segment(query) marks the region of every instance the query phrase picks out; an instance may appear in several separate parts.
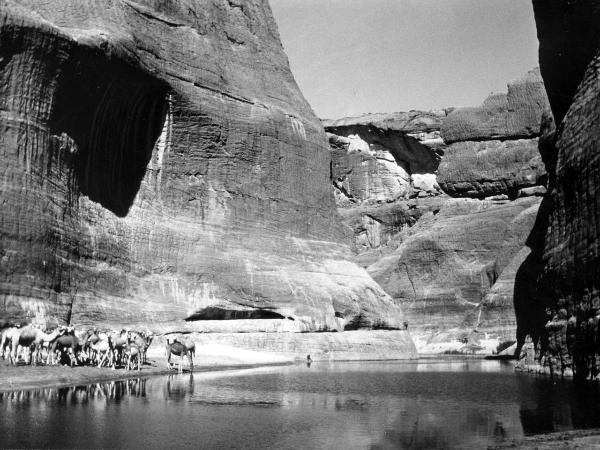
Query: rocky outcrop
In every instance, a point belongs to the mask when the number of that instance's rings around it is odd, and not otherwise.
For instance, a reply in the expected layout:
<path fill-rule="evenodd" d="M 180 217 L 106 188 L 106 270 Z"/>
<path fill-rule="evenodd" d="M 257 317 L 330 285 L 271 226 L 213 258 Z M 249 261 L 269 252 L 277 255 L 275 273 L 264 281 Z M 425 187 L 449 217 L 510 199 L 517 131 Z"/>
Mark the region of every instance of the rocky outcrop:
<path fill-rule="evenodd" d="M 540 142 L 540 151 L 549 170 L 549 188 L 528 243 L 532 252 L 519 269 L 515 291 L 515 306 L 518 322 L 518 344 L 523 345 L 528 335 L 536 354 L 524 358 L 532 364 L 538 364 L 540 370 L 566 374 L 574 373 L 577 378 L 595 377 L 599 374 L 598 339 L 600 316 L 600 263 L 599 259 L 600 235 L 600 206 L 597 195 L 600 182 L 600 163 L 598 156 L 600 127 L 600 2 L 593 0 L 570 2 L 533 0 L 540 47 L 540 64 L 557 127 L 548 120 L 545 125 L 544 139 Z"/>
<path fill-rule="evenodd" d="M 510 198 L 541 193 L 527 189 L 537 186 L 546 186 L 546 172 L 537 148 L 537 142 L 543 113 L 550 108 L 544 90 L 544 85 L 538 69 L 533 69 L 524 77 L 508 84 L 508 94 L 492 94 L 480 107 L 468 108 L 457 108 L 450 113 L 442 125 L 441 135 L 446 143 L 451 144 L 446 150 L 446 155 L 438 170 L 438 181 L 443 190 L 453 196 L 460 197 L 482 198 L 504 194 Z"/>
<path fill-rule="evenodd" d="M 458 142 L 451 145 L 446 149 L 445 156 L 440 165 L 437 180 L 442 189 L 453 197 L 483 198 L 500 195 L 505 195 L 511 198 L 537 193 L 525 189 L 537 186 L 544 186 L 546 181 L 546 174 L 538 148 L 538 143 L 537 139 L 499 140 Z"/>
<path fill-rule="evenodd" d="M 515 323 L 511 300 L 506 299 L 513 286 L 505 278 L 516 269 L 510 267 L 510 263 L 522 249 L 527 235 L 533 225 L 540 199 L 530 197 L 511 201 L 500 201 L 468 199 L 448 199 L 437 213 L 424 216 L 412 227 L 399 236 L 397 248 L 390 249 L 368 267 L 369 273 L 402 307 L 410 325 L 410 329 L 420 351 L 434 352 L 448 350 L 458 350 L 468 343 L 478 343 L 488 335 L 486 344 L 488 353 L 501 342 L 514 338 Z M 486 302 L 486 295 L 495 289 L 502 302 Z"/>
<path fill-rule="evenodd" d="M 406 113 L 402 112 L 385 115 L 381 114 L 369 114 L 355 118 L 345 118 L 337 120 L 324 120 L 323 124 L 327 132 L 340 136 L 357 136 L 368 144 L 373 152 L 382 151 L 388 152 L 405 171 L 411 174 L 433 173 L 439 164 L 440 156 L 443 152 L 444 144 L 440 137 L 440 126 L 446 115 L 445 111 L 413 111 Z"/>
<path fill-rule="evenodd" d="M 208 320 L 212 331 L 234 329 L 243 320 L 245 332 L 264 328 L 266 320 L 270 331 L 315 331 L 363 328 L 403 328 L 403 313 L 365 271 L 350 261 L 349 235 L 337 216 L 329 179 L 330 157 L 324 130 L 294 83 L 267 0 L 172 2 L 150 0 L 88 1 L 0 0 L 0 149 L 3 159 L 0 223 L 0 312 L 3 317 L 81 324 L 145 324 L 156 330 L 190 329 L 203 331 Z"/>
<path fill-rule="evenodd" d="M 545 193 L 547 177 L 538 148 L 539 127 L 548 104 L 538 70 L 532 70 L 524 77 L 508 84 L 508 93 L 492 95 L 481 107 L 364 116 L 324 122 L 329 137 L 332 156 L 332 178 L 338 208 L 346 224 L 354 230 L 356 259 L 394 299 L 404 310 L 420 352 L 437 352 L 447 350 L 470 352 L 474 349 L 490 352 L 500 343 L 514 339 L 516 324 L 512 303 L 515 273 L 528 252 L 523 247 L 536 216 L 541 196 Z M 418 158 L 403 156 L 410 152 L 431 156 L 433 164 L 407 164 Z M 384 142 L 380 136 L 396 136 Z"/>
<path fill-rule="evenodd" d="M 330 144 L 332 148 L 332 158 L 331 175 L 335 188 L 335 193 L 339 203 L 386 202 L 392 202 L 407 195 L 410 189 L 410 174 L 400 165 L 396 161 L 389 151 L 383 150 L 371 150 L 368 144 L 355 134 L 345 137 L 329 134 Z"/>
<path fill-rule="evenodd" d="M 539 69 L 534 69 L 521 78 L 508 84 L 508 93 L 493 93 L 478 107 L 455 108 L 442 123 L 441 136 L 447 144 L 464 141 L 501 140 L 507 139 L 534 138 L 539 134 L 541 115 L 548 106 L 548 100 L 540 74 Z"/>

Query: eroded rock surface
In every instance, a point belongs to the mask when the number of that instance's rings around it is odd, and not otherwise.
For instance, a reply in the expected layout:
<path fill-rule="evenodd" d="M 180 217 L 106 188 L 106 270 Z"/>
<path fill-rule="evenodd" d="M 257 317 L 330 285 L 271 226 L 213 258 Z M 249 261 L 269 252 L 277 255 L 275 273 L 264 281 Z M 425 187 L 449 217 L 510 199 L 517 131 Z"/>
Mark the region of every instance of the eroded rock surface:
<path fill-rule="evenodd" d="M 356 259 L 404 309 L 419 351 L 436 352 L 447 350 L 492 352 L 499 343 L 514 340 L 516 324 L 512 301 L 515 274 L 527 251 L 524 246 L 546 188 L 547 176 L 538 148 L 539 128 L 548 105 L 538 69 L 508 84 L 508 93 L 492 95 L 479 107 L 428 112 L 412 111 L 408 113 L 375 114 L 324 122 L 329 138 L 332 155 L 332 179 L 338 207 L 344 221 L 354 231 Z M 423 164 L 425 154 L 432 163 Z M 421 164 L 407 163 L 419 160 Z"/>
<path fill-rule="evenodd" d="M 600 208 L 598 187 L 600 183 L 600 161 L 597 154 L 600 142 L 600 2 L 596 0 L 572 2 L 533 0 L 540 47 L 540 65 L 556 124 L 546 121 L 544 139 L 540 141 L 540 151 L 548 168 L 550 184 L 528 243 L 532 252 L 519 269 L 515 291 L 515 305 L 518 322 L 518 343 L 523 346 L 528 336 L 531 342 L 529 355 L 522 360 L 525 366 L 537 365 L 537 370 L 560 374 L 573 374 L 579 378 L 596 377 L 600 371 L 600 359 L 598 355 L 598 341 L 600 317 L 600 266 L 599 256 L 600 240 Z"/>
<path fill-rule="evenodd" d="M 267 0 L 220 1 L 92 0 L 0 0 L 0 149 L 3 159 L 0 223 L 0 313 L 7 318 L 81 324 L 147 324 L 158 329 L 188 321 L 188 327 L 202 329 L 202 320 L 222 321 L 224 330 L 232 330 L 237 320 L 281 320 L 287 324 L 271 329 L 294 331 L 339 330 L 346 328 L 403 328 L 404 319 L 400 309 L 362 268 L 349 261 L 348 232 L 340 223 L 330 186 L 330 157 L 324 129 L 294 83 Z"/>
<path fill-rule="evenodd" d="M 508 84 L 508 93 L 493 93 L 478 107 L 455 108 L 442 123 L 441 136 L 447 144 L 464 141 L 474 141 L 503 139 L 533 138 L 539 134 L 541 115 L 548 107 L 548 100 L 539 69 L 534 69 L 521 78 Z"/>
<path fill-rule="evenodd" d="M 454 143 L 446 149 L 444 158 L 440 165 L 437 180 L 442 189 L 453 197 L 483 198 L 500 195 L 505 195 L 511 198 L 517 198 L 520 193 L 535 194 L 535 192 L 521 190 L 537 186 L 544 186 L 546 181 L 546 172 L 539 152 L 537 139 L 520 139 L 516 140 L 467 141 Z"/>
<path fill-rule="evenodd" d="M 389 248 L 367 269 L 375 279 L 403 308 L 420 351 L 458 350 L 469 342 L 474 343 L 487 338 L 488 352 L 501 342 L 514 338 L 515 322 L 512 304 L 512 286 L 506 278 L 514 277 L 515 269 L 510 267 L 511 262 L 523 247 L 527 235 L 533 226 L 540 199 L 531 197 L 510 201 L 500 201 L 468 199 L 448 199 L 436 215 L 426 215 L 397 238 L 397 248 Z M 495 289 L 502 300 L 491 303 L 485 296 Z"/>

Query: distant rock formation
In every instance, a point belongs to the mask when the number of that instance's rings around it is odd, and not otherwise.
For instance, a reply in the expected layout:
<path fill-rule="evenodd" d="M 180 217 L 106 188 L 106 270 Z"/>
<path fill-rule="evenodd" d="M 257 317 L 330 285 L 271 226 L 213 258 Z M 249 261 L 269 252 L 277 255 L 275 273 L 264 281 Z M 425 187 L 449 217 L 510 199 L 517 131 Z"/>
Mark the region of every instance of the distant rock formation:
<path fill-rule="evenodd" d="M 372 280 L 366 271 L 350 261 L 349 232 L 340 223 L 329 181 L 330 159 L 325 132 L 293 80 L 267 0 L 210 0 L 199 2 L 144 0 L 95 1 L 67 0 L 0 0 L 0 147 L 3 157 L 0 227 L 0 315 L 5 319 L 90 325 L 139 325 L 157 330 L 220 331 L 339 331 L 362 328 L 404 328 L 404 317 L 399 306 Z"/>
<path fill-rule="evenodd" d="M 533 138 L 539 135 L 541 116 L 542 112 L 548 108 L 548 100 L 539 69 L 530 70 L 524 77 L 508 83 L 508 93 L 493 93 L 478 107 L 457 108 L 451 111 L 442 124 L 441 133 L 442 137 L 447 144 L 465 141 L 472 141 L 516 139 L 522 139 Z"/>
<path fill-rule="evenodd" d="M 526 189 L 538 186 L 544 186 L 546 182 L 546 172 L 538 148 L 538 140 L 532 139 L 473 141 L 456 142 L 446 149 L 445 156 L 438 170 L 438 183 L 445 192 L 454 197 L 482 198 L 503 195 L 513 199 L 520 196 L 525 196 L 529 193 Z"/>
<path fill-rule="evenodd" d="M 448 109 L 442 111 L 375 114 L 324 122 L 329 138 L 332 155 L 332 179 L 338 208 L 344 220 L 354 231 L 356 259 L 403 309 L 411 326 L 411 332 L 421 352 L 452 350 L 469 352 L 476 346 L 489 353 L 501 342 L 514 340 L 516 324 L 512 303 L 515 272 L 527 253 L 523 246 L 534 221 L 548 179 L 537 146 L 542 113 L 549 108 L 539 70 L 535 69 L 519 80 L 509 83 L 508 94 L 493 94 L 480 107 Z"/>
<path fill-rule="evenodd" d="M 531 253 L 519 268 L 515 288 L 515 303 L 518 325 L 518 345 L 524 345 L 527 337 L 531 338 L 530 353 L 523 358 L 523 365 L 541 371 L 559 374 L 573 374 L 578 378 L 597 377 L 600 371 L 598 339 L 600 328 L 600 190 L 600 159 L 597 154 L 600 144 L 600 0 L 569 2 L 557 0 L 533 0 L 540 49 L 540 65 L 556 126 L 549 115 L 544 120 L 540 149 L 549 174 L 549 185 L 528 243 Z"/>

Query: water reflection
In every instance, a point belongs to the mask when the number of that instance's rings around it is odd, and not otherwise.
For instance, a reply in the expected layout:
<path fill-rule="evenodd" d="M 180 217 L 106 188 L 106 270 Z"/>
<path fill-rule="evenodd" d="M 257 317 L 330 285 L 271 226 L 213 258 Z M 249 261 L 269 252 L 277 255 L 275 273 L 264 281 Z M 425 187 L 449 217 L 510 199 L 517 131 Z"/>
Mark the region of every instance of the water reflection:
<path fill-rule="evenodd" d="M 471 361 L 445 362 L 426 361 L 417 363 L 313 363 L 289 367 L 151 377 L 54 389 L 19 391 L 0 394 L 0 447 L 128 447 L 165 448 L 169 447 L 278 448 L 480 448 L 528 435 L 577 428 L 600 427 L 600 391 L 596 385 L 583 390 L 568 382 L 559 382 L 513 373 L 512 366 L 494 362 Z"/>
<path fill-rule="evenodd" d="M 26 404 L 32 402 L 42 402 L 66 405 L 75 405 L 79 404 L 84 405 L 90 401 L 103 399 L 118 402 L 124 397 L 146 397 L 146 386 L 147 378 L 138 378 L 125 380 L 57 388 L 47 388 L 36 390 L 27 390 L 4 392 L 0 392 L 0 404 Z"/>
<path fill-rule="evenodd" d="M 597 383 L 575 384 L 570 381 L 542 378 L 533 378 L 521 374 L 517 378 L 520 396 L 523 400 L 520 406 L 520 419 L 523 425 L 525 435 L 530 435 L 575 429 L 594 428 L 600 427 L 600 389 Z"/>
<path fill-rule="evenodd" d="M 187 399 L 194 394 L 194 378 L 191 372 L 188 377 L 184 375 L 180 376 L 169 375 L 165 383 L 164 396 L 165 400 L 182 401 Z"/>

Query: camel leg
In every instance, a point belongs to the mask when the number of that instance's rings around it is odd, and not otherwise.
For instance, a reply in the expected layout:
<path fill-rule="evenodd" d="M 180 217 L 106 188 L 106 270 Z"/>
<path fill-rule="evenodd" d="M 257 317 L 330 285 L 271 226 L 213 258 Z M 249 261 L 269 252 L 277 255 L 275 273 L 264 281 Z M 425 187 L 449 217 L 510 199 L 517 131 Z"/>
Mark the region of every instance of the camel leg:
<path fill-rule="evenodd" d="M 70 364 L 72 368 L 73 367 L 75 362 L 76 362 L 76 357 L 72 348 L 69 347 L 67 353 L 68 356 L 70 360 Z"/>
<path fill-rule="evenodd" d="M 9 363 L 13 365 L 16 365 L 17 363 L 16 357 L 17 359 L 18 342 L 14 342 L 14 340 L 13 339 L 12 346 L 12 350 L 13 351 L 9 352 Z"/>
<path fill-rule="evenodd" d="M 102 367 L 102 365 L 106 359 L 108 355 L 108 351 L 107 353 L 106 351 L 100 360 L 99 365 L 98 363 L 98 367 Z M 98 353 L 98 357 L 99 355 L 101 353 Z"/>

